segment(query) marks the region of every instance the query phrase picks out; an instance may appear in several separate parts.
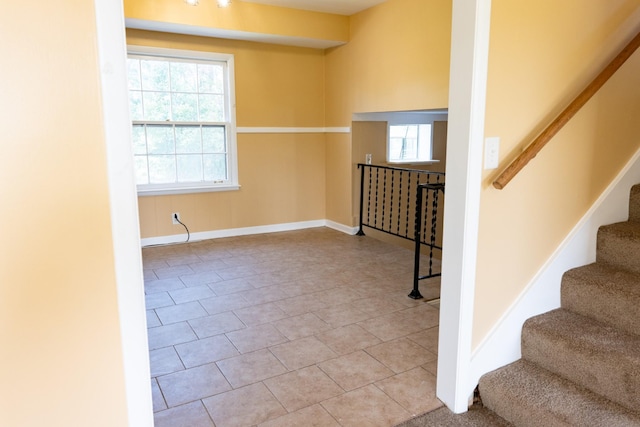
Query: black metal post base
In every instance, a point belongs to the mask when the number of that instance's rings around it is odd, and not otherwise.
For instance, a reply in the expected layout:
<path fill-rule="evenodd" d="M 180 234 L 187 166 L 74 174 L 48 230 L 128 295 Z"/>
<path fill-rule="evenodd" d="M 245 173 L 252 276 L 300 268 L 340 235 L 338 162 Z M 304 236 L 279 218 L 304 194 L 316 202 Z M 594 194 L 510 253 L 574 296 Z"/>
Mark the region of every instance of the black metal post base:
<path fill-rule="evenodd" d="M 356 234 L 356 236 L 365 236 L 365 234 L 363 230 L 361 228 Z"/>
<path fill-rule="evenodd" d="M 424 297 L 420 294 L 419 290 L 415 289 L 407 296 L 413 299 L 421 299 Z"/>

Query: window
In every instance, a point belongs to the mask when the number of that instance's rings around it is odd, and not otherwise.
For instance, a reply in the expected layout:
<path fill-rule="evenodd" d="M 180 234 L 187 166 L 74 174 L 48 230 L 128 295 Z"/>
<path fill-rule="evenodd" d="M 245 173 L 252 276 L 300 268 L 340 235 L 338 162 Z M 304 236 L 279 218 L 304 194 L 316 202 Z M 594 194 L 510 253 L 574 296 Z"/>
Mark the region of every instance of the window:
<path fill-rule="evenodd" d="M 432 124 L 390 124 L 388 134 L 387 159 L 389 163 L 415 163 L 432 161 Z"/>
<path fill-rule="evenodd" d="M 128 59 L 128 77 L 134 160 L 137 184 L 139 194 L 163 194 L 238 189 L 237 172 L 233 74 L 233 56 L 208 53 L 145 48 L 130 48 Z"/>

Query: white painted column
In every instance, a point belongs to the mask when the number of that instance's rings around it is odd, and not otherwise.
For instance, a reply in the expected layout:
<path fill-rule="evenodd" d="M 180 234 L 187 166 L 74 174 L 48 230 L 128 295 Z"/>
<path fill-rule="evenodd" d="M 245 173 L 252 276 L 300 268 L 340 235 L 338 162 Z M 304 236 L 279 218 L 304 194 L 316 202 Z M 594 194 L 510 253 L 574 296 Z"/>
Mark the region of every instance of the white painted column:
<path fill-rule="evenodd" d="M 439 350 L 437 385 L 437 396 L 455 413 L 466 412 L 475 385 L 470 378 L 471 349 L 477 254 L 486 92 L 490 22 L 491 0 L 453 0 L 453 12 L 449 102 L 449 122 L 448 129 L 443 254 L 441 292 Z"/>

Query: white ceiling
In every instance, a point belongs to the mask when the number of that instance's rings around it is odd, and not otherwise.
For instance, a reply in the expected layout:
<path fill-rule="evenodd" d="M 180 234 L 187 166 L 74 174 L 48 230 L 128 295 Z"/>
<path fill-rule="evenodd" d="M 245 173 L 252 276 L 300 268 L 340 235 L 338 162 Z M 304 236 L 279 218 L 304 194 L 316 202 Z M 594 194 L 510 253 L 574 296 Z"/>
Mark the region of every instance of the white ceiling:
<path fill-rule="evenodd" d="M 366 9 L 386 1 L 387 0 L 241 0 L 252 3 L 258 3 L 275 6 L 314 11 L 337 14 L 349 16 Z"/>

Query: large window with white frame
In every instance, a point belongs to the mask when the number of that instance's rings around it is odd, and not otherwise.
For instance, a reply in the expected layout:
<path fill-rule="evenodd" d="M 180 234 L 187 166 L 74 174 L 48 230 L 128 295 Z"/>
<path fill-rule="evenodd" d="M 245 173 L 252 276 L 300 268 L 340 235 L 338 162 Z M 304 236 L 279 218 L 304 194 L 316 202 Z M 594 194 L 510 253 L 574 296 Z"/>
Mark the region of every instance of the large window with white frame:
<path fill-rule="evenodd" d="M 128 64 L 129 94 L 136 179 L 139 194 L 165 194 L 238 189 L 233 61 L 233 55 L 151 48 L 129 47 Z"/>

